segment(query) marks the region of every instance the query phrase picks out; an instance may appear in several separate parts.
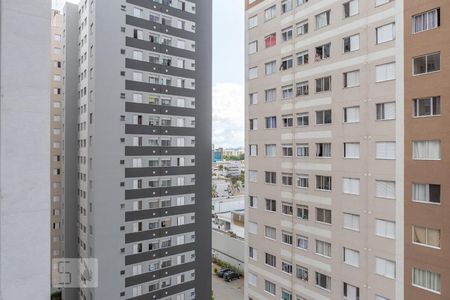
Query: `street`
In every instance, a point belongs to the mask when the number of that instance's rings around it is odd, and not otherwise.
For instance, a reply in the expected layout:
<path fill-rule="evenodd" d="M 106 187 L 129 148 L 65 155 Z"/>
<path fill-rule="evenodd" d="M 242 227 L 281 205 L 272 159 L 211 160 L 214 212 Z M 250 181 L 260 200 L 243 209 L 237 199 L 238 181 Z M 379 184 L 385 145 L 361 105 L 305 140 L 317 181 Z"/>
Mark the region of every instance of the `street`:
<path fill-rule="evenodd" d="M 235 280 L 231 282 L 226 282 L 221 278 L 214 274 L 212 276 L 212 286 L 214 293 L 214 300 L 243 300 L 244 296 L 244 283 L 243 279 Z"/>

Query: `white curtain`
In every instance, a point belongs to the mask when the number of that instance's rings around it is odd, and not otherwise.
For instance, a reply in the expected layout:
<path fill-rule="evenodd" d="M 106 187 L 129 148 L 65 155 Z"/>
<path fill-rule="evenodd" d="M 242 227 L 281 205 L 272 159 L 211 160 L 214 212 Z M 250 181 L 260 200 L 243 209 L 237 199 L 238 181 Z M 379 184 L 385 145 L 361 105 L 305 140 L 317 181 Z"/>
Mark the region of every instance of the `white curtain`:
<path fill-rule="evenodd" d="M 395 102 L 390 102 L 388 103 L 384 103 L 384 119 L 387 120 L 395 119 L 396 118 L 395 113 L 396 115 Z"/>
<path fill-rule="evenodd" d="M 357 230 L 359 230 L 359 216 L 357 215 L 355 215 L 344 213 L 344 227 L 347 228 Z"/>
<path fill-rule="evenodd" d="M 439 160 L 441 157 L 440 145 L 440 141 L 414 141 L 413 144 L 413 159 L 422 160 Z"/>
<path fill-rule="evenodd" d="M 425 184 L 420 184 L 414 183 L 413 186 L 413 199 L 411 200 L 428 202 L 430 201 L 429 194 L 430 194 L 429 189 L 429 185 Z"/>
<path fill-rule="evenodd" d="M 349 108 L 345 108 L 345 122 L 350 123 L 354 122 L 358 122 L 360 121 L 360 117 L 359 115 L 360 111 L 360 107 L 347 107 Z"/>
<path fill-rule="evenodd" d="M 395 159 L 396 157 L 396 143 L 394 142 L 377 142 L 376 145 L 376 158 L 379 159 Z"/>
<path fill-rule="evenodd" d="M 413 284 L 438 292 L 442 291 L 441 290 L 441 285 L 440 274 L 438 273 L 433 272 L 416 268 L 413 268 Z"/>
<path fill-rule="evenodd" d="M 352 194 L 359 195 L 360 191 L 360 181 L 359 179 L 349 178 L 344 178 L 343 181 L 343 192 L 347 194 Z"/>
<path fill-rule="evenodd" d="M 357 251 L 346 248 L 344 248 L 344 258 L 346 263 L 355 266 L 359 266 L 359 252 Z"/>
<path fill-rule="evenodd" d="M 396 24 L 392 23 L 377 28 L 376 33 L 377 31 L 377 43 L 381 43 L 393 40 L 395 39 L 395 25 Z"/>
<path fill-rule="evenodd" d="M 352 16 L 358 14 L 359 10 L 359 4 L 358 0 L 352 0 L 351 2 L 350 0 L 349 7 L 349 15 Z"/>
<path fill-rule="evenodd" d="M 359 77 L 360 72 L 359 70 L 357 71 L 347 72 L 346 75 L 347 87 L 350 87 L 359 86 L 360 82 Z"/>
<path fill-rule="evenodd" d="M 316 16 L 316 26 L 317 28 L 321 28 L 327 25 L 328 23 L 327 19 L 328 20 L 327 16 L 328 12 L 324 12 Z"/>
<path fill-rule="evenodd" d="M 272 144 L 270 145 L 266 145 L 266 156 L 275 156 L 276 154 L 276 145 L 272 145 Z"/>
<path fill-rule="evenodd" d="M 358 143 L 345 143 L 345 157 L 348 158 L 359 158 L 360 156 L 360 144 Z"/>
<path fill-rule="evenodd" d="M 360 46 L 360 37 L 358 33 L 357 35 L 350 36 L 350 47 L 351 51 L 359 50 Z"/>
<path fill-rule="evenodd" d="M 395 78 L 395 63 L 387 63 L 389 64 L 384 64 L 376 66 L 376 81 L 379 82 L 396 79 Z"/>

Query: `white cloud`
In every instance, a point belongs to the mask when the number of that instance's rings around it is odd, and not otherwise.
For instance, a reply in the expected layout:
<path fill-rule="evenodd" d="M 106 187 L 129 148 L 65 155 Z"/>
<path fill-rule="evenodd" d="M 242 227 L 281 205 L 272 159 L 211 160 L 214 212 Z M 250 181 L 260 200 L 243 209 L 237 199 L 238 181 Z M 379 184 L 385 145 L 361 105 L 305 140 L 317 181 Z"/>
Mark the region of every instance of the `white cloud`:
<path fill-rule="evenodd" d="M 213 86 L 213 135 L 212 140 L 215 147 L 244 147 L 244 122 L 245 114 L 244 107 L 245 98 L 243 85 L 228 83 L 218 83 Z"/>

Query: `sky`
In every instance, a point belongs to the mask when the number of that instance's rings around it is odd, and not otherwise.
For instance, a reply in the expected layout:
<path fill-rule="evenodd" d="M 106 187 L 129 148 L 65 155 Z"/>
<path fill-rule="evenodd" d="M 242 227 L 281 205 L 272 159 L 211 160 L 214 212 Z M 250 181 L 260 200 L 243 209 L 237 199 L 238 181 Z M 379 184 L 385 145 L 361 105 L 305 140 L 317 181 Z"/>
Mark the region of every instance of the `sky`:
<path fill-rule="evenodd" d="M 213 105 L 213 132 L 212 141 L 215 147 L 232 148 L 244 146 L 244 104 L 245 100 L 244 87 L 244 1 L 240 0 L 211 0 L 213 3 L 213 93 L 212 97 Z M 61 9 L 65 1 L 63 0 L 52 0 L 55 8 Z M 68 2 L 77 3 L 79 0 L 67 0 Z"/>

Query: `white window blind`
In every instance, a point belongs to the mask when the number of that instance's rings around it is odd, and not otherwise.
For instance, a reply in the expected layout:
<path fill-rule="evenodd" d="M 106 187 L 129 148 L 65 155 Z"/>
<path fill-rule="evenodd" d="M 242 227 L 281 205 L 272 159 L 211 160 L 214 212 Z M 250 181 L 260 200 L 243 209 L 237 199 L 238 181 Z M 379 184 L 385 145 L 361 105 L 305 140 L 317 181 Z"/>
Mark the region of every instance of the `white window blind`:
<path fill-rule="evenodd" d="M 376 30 L 377 44 L 378 44 L 394 40 L 395 38 L 395 23 L 390 23 L 377 28 Z"/>
<path fill-rule="evenodd" d="M 253 105 L 258 103 L 258 93 L 254 92 L 256 93 L 253 93 L 249 94 L 249 100 L 250 104 L 252 104 Z"/>
<path fill-rule="evenodd" d="M 376 66 L 376 82 L 381 82 L 395 79 L 395 63 L 393 62 L 394 63 L 390 63 L 379 65 Z"/>
<path fill-rule="evenodd" d="M 441 148 L 440 141 L 413 141 L 413 159 L 418 160 L 440 160 L 441 158 Z"/>
<path fill-rule="evenodd" d="M 395 102 L 387 102 L 385 103 L 380 103 L 376 104 L 377 116 L 377 120 L 394 120 L 396 117 L 396 106 Z"/>
<path fill-rule="evenodd" d="M 249 221 L 248 225 L 248 229 L 249 233 L 256 234 L 257 234 L 257 223 Z"/>
<path fill-rule="evenodd" d="M 257 15 L 250 17 L 248 21 L 248 25 L 249 29 L 256 27 L 258 24 L 258 20 Z"/>
<path fill-rule="evenodd" d="M 249 170 L 249 181 L 252 182 L 257 182 L 257 171 L 251 170 Z"/>
<path fill-rule="evenodd" d="M 440 9 L 434 9 L 430 11 L 429 11 L 413 16 L 413 33 L 416 33 L 436 28 L 440 25 L 439 22 Z"/>
<path fill-rule="evenodd" d="M 376 183 L 376 197 L 382 198 L 395 199 L 395 182 L 391 181 L 387 181 L 377 180 Z"/>
<path fill-rule="evenodd" d="M 248 74 L 248 78 L 250 79 L 254 79 L 258 77 L 258 69 L 257 67 L 253 67 L 249 69 Z"/>
<path fill-rule="evenodd" d="M 395 222 L 385 220 L 377 219 L 376 222 L 376 235 L 379 236 L 392 239 L 395 239 L 396 235 L 396 229 Z"/>
<path fill-rule="evenodd" d="M 357 267 L 359 267 L 359 259 L 360 255 L 359 251 L 353 250 L 348 248 L 344 248 L 344 262 L 347 264 Z"/>
<path fill-rule="evenodd" d="M 253 54 L 257 52 L 258 50 L 258 41 L 254 41 L 249 43 L 249 48 L 248 50 L 249 54 Z"/>
<path fill-rule="evenodd" d="M 377 257 L 376 260 L 376 273 L 383 276 L 394 279 L 395 277 L 395 262 L 385 259 Z"/>
<path fill-rule="evenodd" d="M 355 87 L 360 85 L 360 71 L 358 70 L 354 71 L 353 71 L 345 73 L 345 87 Z"/>
<path fill-rule="evenodd" d="M 248 284 L 249 284 L 256 287 L 257 277 L 256 275 L 250 272 L 248 272 Z"/>
<path fill-rule="evenodd" d="M 360 217 L 361 216 L 347 213 L 344 213 L 344 228 L 348 229 L 353 230 L 359 231 L 360 223 Z"/>
<path fill-rule="evenodd" d="M 354 106 L 356 107 L 348 107 L 344 108 L 344 122 L 347 123 L 352 123 L 359 122 L 360 120 L 360 107 L 358 106 Z"/>
<path fill-rule="evenodd" d="M 249 145 L 249 156 L 257 156 L 258 152 L 258 145 L 252 144 L 253 145 Z"/>
<path fill-rule="evenodd" d="M 360 158 L 360 144 L 358 143 L 344 143 L 344 157 L 347 158 Z"/>
<path fill-rule="evenodd" d="M 360 179 L 350 178 L 343 178 L 343 193 L 350 194 L 359 195 L 360 193 Z"/>
<path fill-rule="evenodd" d="M 316 15 L 316 28 L 319 29 L 328 25 L 330 20 L 330 11 L 326 11 L 318 15 Z"/>
<path fill-rule="evenodd" d="M 396 143 L 394 142 L 376 142 L 376 159 L 395 159 L 396 157 Z"/>
<path fill-rule="evenodd" d="M 276 145 L 274 144 L 266 144 L 265 147 L 265 155 L 268 156 L 276 156 Z"/>

